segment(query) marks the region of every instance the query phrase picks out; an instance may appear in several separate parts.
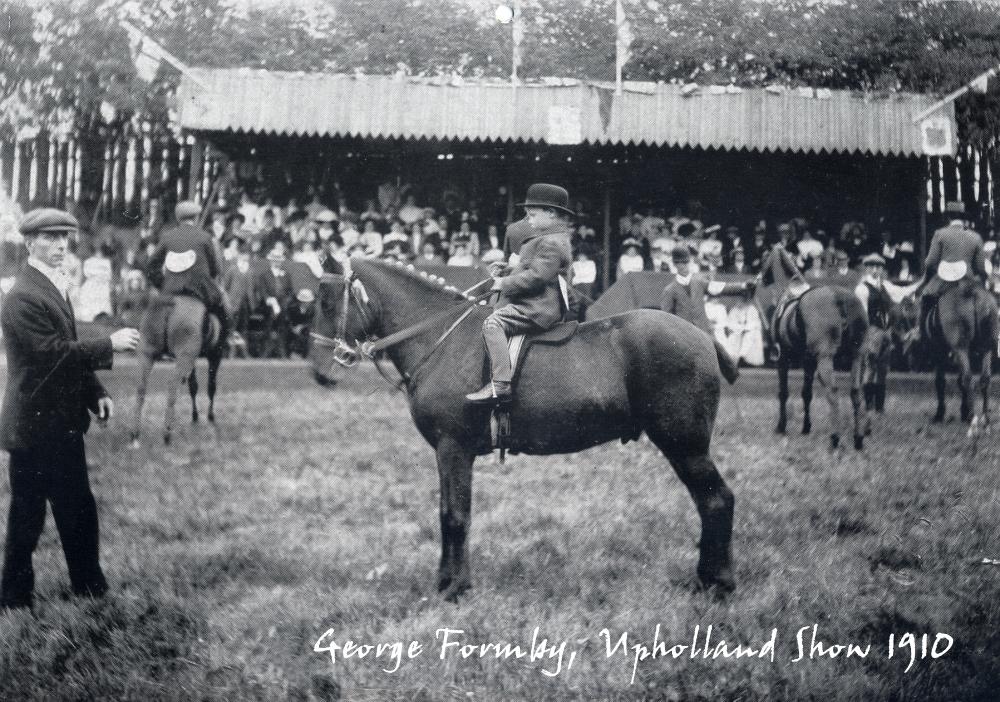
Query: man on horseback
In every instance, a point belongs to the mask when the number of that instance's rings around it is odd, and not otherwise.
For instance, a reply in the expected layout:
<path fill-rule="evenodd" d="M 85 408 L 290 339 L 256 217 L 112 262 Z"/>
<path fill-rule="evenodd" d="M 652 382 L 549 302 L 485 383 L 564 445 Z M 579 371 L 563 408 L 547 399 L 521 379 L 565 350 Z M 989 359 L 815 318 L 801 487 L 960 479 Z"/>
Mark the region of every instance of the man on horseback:
<path fill-rule="evenodd" d="M 216 315 L 221 323 L 221 339 L 227 339 L 230 322 L 222 291 L 215 279 L 219 277 L 218 256 L 215 244 L 210 234 L 197 226 L 197 221 L 201 211 L 200 206 L 191 201 L 181 201 L 175 208 L 176 226 L 162 233 L 157 247 L 149 260 L 147 274 L 151 283 L 167 295 L 185 295 L 193 297 L 205 304 L 207 313 Z"/>
<path fill-rule="evenodd" d="M 945 211 L 953 217 L 947 226 L 937 230 L 933 236 L 925 263 L 924 277 L 917 289 L 922 288 L 919 323 L 914 339 L 918 342 L 922 339 L 928 318 L 942 292 L 952 284 L 963 280 L 974 281 L 978 278 L 985 284 L 987 273 L 985 266 L 984 244 L 978 233 L 968 227 L 963 217 L 965 210 L 964 203 L 957 201 L 947 202 Z"/>
<path fill-rule="evenodd" d="M 547 330 L 562 321 L 566 307 L 559 276 L 566 276 L 572 263 L 570 222 L 575 213 L 569 207 L 568 191 L 558 186 L 538 183 L 530 186 L 523 204 L 532 229 L 525 233 L 519 249 L 519 260 L 513 265 L 491 264 L 491 272 L 494 276 L 493 290 L 500 292 L 498 307 L 485 319 L 483 333 L 491 365 L 491 381 L 478 391 L 465 397 L 472 404 L 489 404 L 510 402 L 512 374 L 508 348 L 508 336 Z"/>
<path fill-rule="evenodd" d="M 869 325 L 882 329 L 887 329 L 889 325 L 892 306 L 892 299 L 887 289 L 884 275 L 886 260 L 876 252 L 863 257 L 864 275 L 862 280 L 855 288 L 855 293 L 862 303 L 866 312 Z"/>
<path fill-rule="evenodd" d="M 772 322 L 778 319 L 788 304 L 802 295 L 810 286 L 798 268 L 792 255 L 786 248 L 791 234 L 791 225 L 784 223 L 778 226 L 778 238 L 774 241 L 764 257 L 760 271 L 753 281 L 754 287 L 765 285 L 776 285 L 783 289 L 775 307 L 772 319 L 762 313 L 762 324 L 769 330 L 773 327 Z"/>

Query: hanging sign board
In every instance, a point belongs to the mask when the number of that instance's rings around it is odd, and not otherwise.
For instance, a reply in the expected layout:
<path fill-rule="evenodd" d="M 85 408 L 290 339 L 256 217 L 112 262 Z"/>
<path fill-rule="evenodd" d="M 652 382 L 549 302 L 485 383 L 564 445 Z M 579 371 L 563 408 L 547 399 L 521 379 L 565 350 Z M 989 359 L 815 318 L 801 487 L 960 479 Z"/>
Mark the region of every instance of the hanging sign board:
<path fill-rule="evenodd" d="M 953 156 L 956 151 L 953 135 L 954 133 L 952 121 L 948 116 L 939 115 L 924 119 L 920 124 L 922 148 L 924 155 L 931 156 Z"/>

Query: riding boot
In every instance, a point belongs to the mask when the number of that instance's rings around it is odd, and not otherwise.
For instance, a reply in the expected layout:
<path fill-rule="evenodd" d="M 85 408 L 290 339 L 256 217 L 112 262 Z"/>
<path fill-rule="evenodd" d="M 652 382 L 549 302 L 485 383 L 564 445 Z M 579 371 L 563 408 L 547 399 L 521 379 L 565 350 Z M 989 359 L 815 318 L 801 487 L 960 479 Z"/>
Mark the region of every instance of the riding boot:
<path fill-rule="evenodd" d="M 512 376 L 507 339 L 503 329 L 498 325 L 486 324 L 484 328 L 483 335 L 491 365 L 491 381 L 477 392 L 466 395 L 466 400 L 472 404 L 500 404 L 511 401 L 511 382 Z"/>
<path fill-rule="evenodd" d="M 925 336 L 925 329 L 930 315 L 936 300 L 933 296 L 925 293 L 920 299 L 920 313 L 918 323 L 913 336 L 913 343 L 919 347 Z"/>

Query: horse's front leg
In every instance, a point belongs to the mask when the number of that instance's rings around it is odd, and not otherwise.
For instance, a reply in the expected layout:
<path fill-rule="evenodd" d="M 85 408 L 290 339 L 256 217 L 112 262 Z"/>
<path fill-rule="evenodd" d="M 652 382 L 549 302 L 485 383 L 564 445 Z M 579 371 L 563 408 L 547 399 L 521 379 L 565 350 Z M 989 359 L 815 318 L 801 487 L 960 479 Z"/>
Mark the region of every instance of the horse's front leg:
<path fill-rule="evenodd" d="M 141 356 L 139 378 L 131 435 L 132 447 L 138 449 L 142 423 L 142 415 L 147 389 L 149 377 L 153 366 L 153 351 L 147 352 L 143 351 Z"/>
<path fill-rule="evenodd" d="M 438 578 L 438 589 L 448 601 L 456 601 L 460 595 L 471 587 L 471 581 L 467 550 L 467 538 L 471 521 L 472 469 L 475 455 L 463 447 L 455 439 L 445 436 L 439 442 L 437 448 L 437 459 L 440 481 L 440 513 L 442 552 Z"/>
<path fill-rule="evenodd" d="M 199 414 L 197 404 L 198 382 L 196 369 L 192 369 L 191 373 L 188 379 L 188 385 L 192 406 L 192 422 L 196 424 L 199 420 Z"/>
<path fill-rule="evenodd" d="M 776 427 L 776 433 L 783 434 L 786 432 L 787 419 L 787 401 L 789 394 L 788 380 L 789 370 L 789 361 L 786 353 L 783 350 L 778 360 L 778 375 L 779 387 L 778 391 L 779 411 L 778 423 Z"/>
<path fill-rule="evenodd" d="M 984 425 L 989 425 L 989 405 L 992 368 L 994 353 L 992 344 L 983 357 L 980 378 L 980 389 L 982 397 L 982 411 L 981 420 Z"/>

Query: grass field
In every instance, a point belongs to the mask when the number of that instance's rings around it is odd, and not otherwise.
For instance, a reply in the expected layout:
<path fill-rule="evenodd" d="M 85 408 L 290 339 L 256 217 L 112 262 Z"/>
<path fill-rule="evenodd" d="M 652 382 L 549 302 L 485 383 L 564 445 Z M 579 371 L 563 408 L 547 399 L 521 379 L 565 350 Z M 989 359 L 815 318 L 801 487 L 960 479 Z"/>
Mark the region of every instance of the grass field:
<path fill-rule="evenodd" d="M 910 383 L 893 394 L 864 453 L 827 451 L 822 425 L 826 407 L 816 402 L 816 436 L 774 437 L 774 374 L 749 375 L 725 390 L 712 453 L 736 496 L 734 552 L 738 590 L 722 602 L 694 588 L 698 515 L 679 481 L 647 440 L 556 458 L 481 459 L 476 466 L 471 553 L 475 587 L 458 606 L 442 602 L 433 589 L 439 550 L 436 471 L 432 453 L 417 435 L 401 395 L 391 394 L 369 370 L 361 368 L 332 390 L 315 386 L 304 364 L 231 364 L 223 368 L 217 427 L 187 424 L 187 398 L 178 405 L 184 422 L 168 450 L 158 438 L 163 408 L 162 382 L 148 401 L 143 447 L 129 450 L 124 420 L 131 410 L 134 367 L 107 376 L 119 415 L 108 429 L 92 428 L 87 447 L 101 516 L 103 561 L 114 590 L 102 602 L 69 599 L 65 567 L 51 519 L 35 559 L 38 576 L 36 613 L 0 614 L 0 696 L 4 699 L 669 699 L 833 699 L 996 700 L 1000 686 L 1000 565 L 980 563 L 1000 556 L 1000 432 L 969 443 L 960 424 L 926 425 L 933 406 L 928 382 Z M 711 652 L 721 640 L 759 650 L 776 629 L 774 659 L 763 657 L 650 656 L 635 663 L 636 643 L 652 647 L 656 626 L 667 647 L 690 643 L 698 626 L 700 649 L 711 624 Z M 469 655 L 443 643 L 439 629 L 461 644 L 518 644 L 528 652 L 535 628 L 553 647 L 566 643 L 561 661 L 547 646 L 540 659 Z M 403 643 L 397 671 L 391 648 L 335 661 L 313 646 L 329 628 L 335 643 Z M 812 625 L 824 644 L 871 645 L 867 657 L 810 655 Z M 954 639 L 950 651 L 933 660 L 930 646 L 939 632 Z M 911 669 L 907 634 L 930 634 L 924 659 L 918 637 Z M 797 633 L 804 626 L 805 658 L 797 661 Z M 904 645 L 888 658 L 889 637 Z M 0 503 L 7 508 L 7 480 L 2 479 Z M 628 646 L 607 654 L 625 632 Z M 408 658 L 411 641 L 421 650 Z"/>

